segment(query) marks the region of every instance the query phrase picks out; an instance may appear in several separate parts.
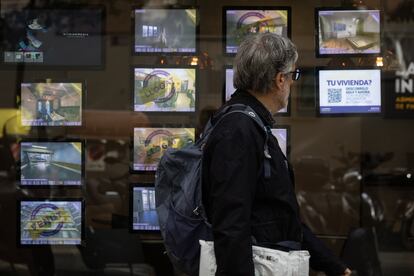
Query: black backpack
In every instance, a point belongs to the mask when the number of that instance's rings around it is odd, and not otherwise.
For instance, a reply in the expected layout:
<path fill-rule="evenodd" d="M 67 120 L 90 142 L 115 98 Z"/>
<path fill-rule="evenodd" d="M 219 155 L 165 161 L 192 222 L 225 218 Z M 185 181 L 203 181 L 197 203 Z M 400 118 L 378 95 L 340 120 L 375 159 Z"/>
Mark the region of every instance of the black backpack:
<path fill-rule="evenodd" d="M 224 107 L 221 112 L 217 115 L 218 120 L 213 125 L 210 118 L 207 124 L 200 139 L 195 143 L 180 149 L 169 149 L 165 152 L 160 161 L 156 172 L 155 183 L 155 192 L 156 206 L 160 228 L 166 251 L 171 261 L 175 267 L 189 275 L 198 275 L 199 271 L 199 267 L 200 247 L 199 240 L 213 240 L 211 226 L 207 220 L 202 201 L 202 186 L 201 179 L 203 148 L 214 128 L 227 116 L 235 112 L 244 114 L 254 120 L 263 131 L 265 136 L 264 150 L 265 156 L 265 177 L 270 177 L 270 158 L 267 142 L 270 129 L 264 125 L 262 121 L 251 107 L 241 104 L 235 104 Z"/>

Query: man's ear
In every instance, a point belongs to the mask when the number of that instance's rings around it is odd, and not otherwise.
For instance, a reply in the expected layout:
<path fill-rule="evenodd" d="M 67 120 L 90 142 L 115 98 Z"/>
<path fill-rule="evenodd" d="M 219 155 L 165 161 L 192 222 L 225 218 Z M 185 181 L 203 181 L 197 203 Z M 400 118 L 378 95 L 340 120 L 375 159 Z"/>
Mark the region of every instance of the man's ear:
<path fill-rule="evenodd" d="M 275 83 L 275 85 L 279 90 L 283 89 L 284 82 L 286 81 L 286 75 L 280 72 L 278 73 L 277 73 L 274 79 Z"/>

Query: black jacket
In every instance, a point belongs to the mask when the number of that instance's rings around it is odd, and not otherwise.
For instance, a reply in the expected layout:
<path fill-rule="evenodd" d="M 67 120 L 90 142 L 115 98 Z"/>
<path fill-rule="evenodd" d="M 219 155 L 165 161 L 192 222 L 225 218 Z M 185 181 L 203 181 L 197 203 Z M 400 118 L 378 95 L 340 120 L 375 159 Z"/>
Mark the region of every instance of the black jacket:
<path fill-rule="evenodd" d="M 254 271 L 251 248 L 253 236 L 258 245 L 278 249 L 277 242 L 289 240 L 301 242 L 303 249 L 309 250 L 311 255 L 310 264 L 313 269 L 325 271 L 329 275 L 341 275 L 346 268 L 312 233 L 309 229 L 300 222 L 298 205 L 294 189 L 294 176 L 290 166 L 281 150 L 275 137 L 270 134 L 268 143 L 271 159 L 271 179 L 264 179 L 264 144 L 265 136 L 252 119 L 242 113 L 234 113 L 223 119 L 212 132 L 204 149 L 202 174 L 203 178 L 203 201 L 209 219 L 213 226 L 213 233 L 215 245 L 215 252 L 218 266 L 216 275 L 238 275 L 254 276 Z M 273 126 L 274 121 L 271 115 L 263 105 L 253 96 L 248 92 L 237 90 L 228 104 L 242 103 L 250 106 L 261 118 L 265 125 Z M 213 122 L 219 118 L 213 118 Z"/>

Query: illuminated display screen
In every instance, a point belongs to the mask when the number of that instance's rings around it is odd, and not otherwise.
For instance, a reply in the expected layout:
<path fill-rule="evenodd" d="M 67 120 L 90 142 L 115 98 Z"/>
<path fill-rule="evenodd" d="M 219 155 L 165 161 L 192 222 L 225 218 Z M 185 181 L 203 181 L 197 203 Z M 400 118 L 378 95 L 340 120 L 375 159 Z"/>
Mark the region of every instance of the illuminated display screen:
<path fill-rule="evenodd" d="M 79 245 L 82 241 L 82 222 L 83 218 L 82 205 L 82 201 L 69 201 L 20 201 L 20 245 Z"/>
<path fill-rule="evenodd" d="M 143 9 L 135 9 L 135 42 L 134 49 L 135 53 L 186 53 L 190 54 L 196 52 L 196 38 L 197 16 L 197 9 L 155 9 L 145 8 Z"/>
<path fill-rule="evenodd" d="M 288 138 L 288 132 L 287 128 L 273 128 L 275 129 L 271 129 L 272 133 L 276 138 L 281 149 L 285 156 L 287 157 L 287 152 Z"/>
<path fill-rule="evenodd" d="M 156 210 L 155 199 L 155 191 L 154 187 L 140 187 L 134 186 L 133 188 L 132 209 L 132 230 L 157 231 L 160 229 Z"/>
<path fill-rule="evenodd" d="M 317 24 L 318 28 L 317 37 L 318 42 L 317 55 L 349 55 L 372 54 L 380 54 L 380 10 L 317 10 Z"/>
<path fill-rule="evenodd" d="M 103 28 L 104 12 L 102 8 L 90 8 L 81 7 L 74 9 L 26 9 L 19 11 L 14 10 L 6 11 L 2 11 L 1 15 L 4 22 L 4 26 L 1 31 L 3 39 L 0 43 L 2 60 L 6 64 L 12 64 L 23 63 L 33 65 L 66 66 L 101 66 L 103 62 Z"/>
<path fill-rule="evenodd" d="M 133 169 L 136 171 L 155 171 L 160 160 L 164 152 L 169 148 L 174 148 L 178 149 L 195 142 L 195 128 L 134 128 L 133 160 Z"/>
<path fill-rule="evenodd" d="M 20 173 L 20 181 L 21 185 L 81 185 L 82 181 L 82 142 L 21 142 L 20 147 L 20 158 L 21 162 Z"/>
<path fill-rule="evenodd" d="M 229 7 L 224 9 L 225 15 L 225 52 L 229 54 L 233 54 L 237 53 L 238 48 L 241 43 L 247 36 L 258 33 L 264 33 L 268 32 L 277 34 L 286 37 L 290 36 L 289 16 L 289 8 L 278 8 L 266 7 L 266 9 L 253 9 L 253 7 L 247 8 L 245 9 L 240 7 L 234 8 Z"/>
<path fill-rule="evenodd" d="M 381 101 L 381 73 L 380 69 L 353 69 L 351 70 L 319 70 L 318 74 L 319 78 L 318 100 L 319 106 L 319 112 L 321 115 L 326 114 L 356 114 L 381 113 L 382 108 Z"/>
<path fill-rule="evenodd" d="M 82 103 L 83 83 L 21 83 L 21 96 L 22 126 L 78 126 L 82 125 Z"/>
<path fill-rule="evenodd" d="M 196 96 L 196 69 L 192 68 L 134 68 L 134 110 L 143 112 L 147 111 L 158 112 L 195 112 Z"/>

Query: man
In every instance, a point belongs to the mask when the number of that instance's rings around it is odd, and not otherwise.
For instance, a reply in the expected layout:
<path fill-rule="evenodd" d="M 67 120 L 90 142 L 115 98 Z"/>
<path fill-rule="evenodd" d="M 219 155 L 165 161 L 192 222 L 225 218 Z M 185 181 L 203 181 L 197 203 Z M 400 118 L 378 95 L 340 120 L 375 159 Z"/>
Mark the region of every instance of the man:
<path fill-rule="evenodd" d="M 217 269 L 216 276 L 240 275 L 253 276 L 254 272 L 252 256 L 252 244 L 287 251 L 291 249 L 277 243 L 284 241 L 290 241 L 297 245 L 296 249 L 308 250 L 311 256 L 310 265 L 313 269 L 325 272 L 329 275 L 350 275 L 350 271 L 311 232 L 307 227 L 300 222 L 298 205 L 294 191 L 294 180 L 292 171 L 274 136 L 269 135 L 268 145 L 270 154 L 271 172 L 270 178 L 264 178 L 264 144 L 265 136 L 252 119 L 243 114 L 233 113 L 224 119 L 216 126 L 205 147 L 203 161 L 203 200 L 209 221 L 212 222 Z M 288 39 L 274 34 L 267 33 L 250 36 L 241 44 L 234 62 L 234 85 L 237 89 L 226 105 L 237 104 L 249 105 L 267 126 L 272 127 L 274 122 L 272 115 L 287 106 L 291 83 L 299 78 L 300 72 L 294 67 L 298 57 L 295 45 Z M 213 123 L 218 120 L 217 116 L 213 118 Z"/>

